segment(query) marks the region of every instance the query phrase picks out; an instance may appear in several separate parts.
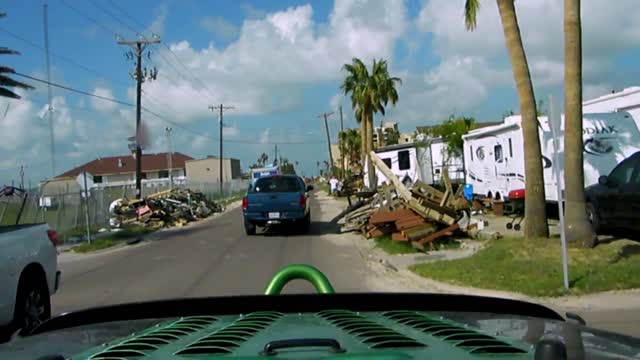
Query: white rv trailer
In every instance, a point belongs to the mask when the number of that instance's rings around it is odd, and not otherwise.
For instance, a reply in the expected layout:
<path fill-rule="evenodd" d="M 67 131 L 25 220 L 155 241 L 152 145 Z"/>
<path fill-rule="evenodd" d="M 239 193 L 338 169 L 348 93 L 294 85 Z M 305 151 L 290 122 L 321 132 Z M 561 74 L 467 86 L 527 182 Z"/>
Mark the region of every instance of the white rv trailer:
<path fill-rule="evenodd" d="M 520 115 L 507 117 L 502 124 L 471 131 L 463 137 L 464 143 L 464 160 L 466 167 L 466 183 L 472 185 L 474 195 L 507 200 L 511 191 L 525 189 L 524 150 Z M 584 168 L 585 187 L 596 183 L 601 175 L 608 175 L 617 164 L 640 149 L 640 133 L 631 114 L 624 112 L 615 112 L 611 113 L 583 114 Z M 552 165 L 554 157 L 553 146 L 553 139 L 547 117 L 539 117 L 539 132 L 541 144 L 546 198 L 548 202 L 557 202 L 556 179 Z M 564 114 L 561 121 L 559 148 L 561 162 L 560 184 L 564 190 L 564 140 Z"/>
<path fill-rule="evenodd" d="M 378 155 L 398 178 L 406 184 L 412 184 L 416 181 L 419 180 L 427 184 L 438 184 L 442 179 L 442 174 L 445 167 L 448 169 L 449 177 L 453 183 L 460 183 L 464 182 L 464 168 L 462 162 L 462 158 L 448 156 L 446 150 L 446 146 L 440 138 L 428 140 L 422 143 L 414 143 L 394 145 L 376 149 L 375 151 Z M 378 186 L 389 182 L 385 175 L 376 168 L 375 168 Z M 365 166 L 364 182 L 365 186 L 369 187 L 369 182 L 367 174 L 367 167 Z"/>
<path fill-rule="evenodd" d="M 626 111 L 634 118 L 636 125 L 640 128 L 640 87 L 636 86 L 626 88 L 621 91 L 611 93 L 594 99 L 588 100 L 583 102 L 583 113 L 595 113 Z"/>

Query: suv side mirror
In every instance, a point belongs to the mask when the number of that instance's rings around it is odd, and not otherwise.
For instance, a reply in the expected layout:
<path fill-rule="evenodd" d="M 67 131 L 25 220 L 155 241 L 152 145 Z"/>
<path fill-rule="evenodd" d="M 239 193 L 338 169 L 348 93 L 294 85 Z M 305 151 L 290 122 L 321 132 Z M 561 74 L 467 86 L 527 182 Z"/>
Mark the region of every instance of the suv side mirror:
<path fill-rule="evenodd" d="M 609 181 L 608 177 L 605 175 L 603 175 L 598 178 L 598 182 L 600 185 L 607 186 L 610 184 Z"/>
<path fill-rule="evenodd" d="M 311 185 L 307 185 L 306 190 L 308 192 L 315 190 L 313 189 L 315 188 Z"/>

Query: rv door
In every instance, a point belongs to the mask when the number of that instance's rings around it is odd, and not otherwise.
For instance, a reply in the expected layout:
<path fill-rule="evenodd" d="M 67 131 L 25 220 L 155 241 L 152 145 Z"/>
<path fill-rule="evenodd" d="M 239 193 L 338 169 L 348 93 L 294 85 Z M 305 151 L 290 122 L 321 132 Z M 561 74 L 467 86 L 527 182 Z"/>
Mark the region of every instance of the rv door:
<path fill-rule="evenodd" d="M 507 173 L 508 168 L 507 159 L 505 155 L 504 148 L 500 142 L 495 142 L 493 149 L 493 153 L 495 169 L 496 189 L 494 196 L 495 199 L 502 199 L 506 194 L 507 190 L 509 187 L 509 177 Z"/>

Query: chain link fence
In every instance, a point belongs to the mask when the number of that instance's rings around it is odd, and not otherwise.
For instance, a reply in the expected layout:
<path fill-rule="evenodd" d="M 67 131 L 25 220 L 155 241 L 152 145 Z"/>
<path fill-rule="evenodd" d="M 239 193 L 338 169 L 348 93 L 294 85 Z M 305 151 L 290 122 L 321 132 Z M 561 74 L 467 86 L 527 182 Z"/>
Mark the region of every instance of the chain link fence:
<path fill-rule="evenodd" d="M 93 187 L 88 192 L 88 196 L 86 202 L 84 191 L 69 192 L 63 191 L 42 198 L 39 190 L 26 191 L 26 198 L 19 195 L 0 198 L 0 225 L 15 225 L 19 217 L 19 224 L 39 223 L 46 222 L 50 227 L 58 232 L 60 241 L 65 241 L 72 238 L 80 238 L 86 235 L 86 224 L 88 219 L 90 231 L 94 233 L 109 226 L 110 213 L 109 208 L 110 204 L 119 199 L 135 197 L 135 185 L 131 184 L 107 187 Z M 222 190 L 219 182 L 180 182 L 170 186 L 168 181 L 143 184 L 143 196 L 170 189 L 188 189 L 204 193 L 209 200 L 218 201 L 225 199 L 238 198 L 248 189 L 249 180 L 236 179 L 222 184 Z"/>

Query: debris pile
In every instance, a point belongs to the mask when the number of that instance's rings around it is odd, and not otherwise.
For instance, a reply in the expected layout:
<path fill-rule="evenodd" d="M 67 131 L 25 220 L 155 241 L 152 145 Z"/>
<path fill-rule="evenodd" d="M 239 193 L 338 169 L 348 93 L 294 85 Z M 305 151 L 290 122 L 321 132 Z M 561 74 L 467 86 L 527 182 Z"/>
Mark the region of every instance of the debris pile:
<path fill-rule="evenodd" d="M 207 199 L 203 193 L 184 189 L 172 189 L 152 194 L 142 199 L 119 199 L 111 203 L 109 210 L 111 214 L 110 225 L 116 229 L 126 225 L 135 224 L 148 227 L 157 228 L 177 226 L 183 226 L 187 223 L 207 217 L 213 213 L 225 211 L 223 206 Z"/>
<path fill-rule="evenodd" d="M 409 189 L 399 180 L 376 154 L 372 151 L 371 156 L 373 164 L 390 180 L 392 184 L 385 184 L 371 197 L 355 204 L 345 216 L 345 224 L 342 231 L 361 231 L 366 238 L 373 238 L 385 235 L 391 235 L 392 240 L 397 241 L 409 242 L 414 247 L 423 251 L 428 243 L 432 248 L 436 240 L 445 236 L 450 236 L 457 232 L 466 232 L 471 231 L 475 224 L 471 224 L 469 216 L 470 205 L 463 195 L 463 186 L 454 191 L 445 168 L 443 175 L 445 191 L 441 191 L 418 180 Z"/>

